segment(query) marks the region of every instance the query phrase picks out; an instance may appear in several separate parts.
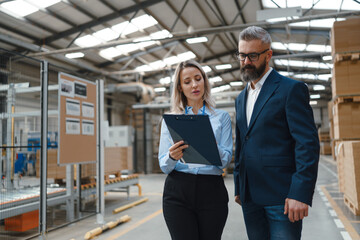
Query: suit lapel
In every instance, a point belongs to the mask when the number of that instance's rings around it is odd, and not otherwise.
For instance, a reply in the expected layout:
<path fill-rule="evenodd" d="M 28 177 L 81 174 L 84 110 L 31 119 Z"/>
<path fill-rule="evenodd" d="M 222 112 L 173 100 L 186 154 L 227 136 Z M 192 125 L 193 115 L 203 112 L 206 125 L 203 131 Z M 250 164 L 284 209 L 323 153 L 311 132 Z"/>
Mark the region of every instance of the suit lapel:
<path fill-rule="evenodd" d="M 241 93 L 240 98 L 240 104 L 242 105 L 238 107 L 241 107 L 241 114 L 240 118 L 241 124 L 240 124 L 242 132 L 244 133 L 247 132 L 247 125 L 246 114 L 246 110 L 247 92 L 247 84 L 244 89 Z"/>
<path fill-rule="evenodd" d="M 251 129 L 255 122 L 259 114 L 263 108 L 265 104 L 272 95 L 274 92 L 278 87 L 279 77 L 276 71 L 272 69 L 272 71 L 264 83 L 254 106 L 248 129 L 248 131 Z"/>

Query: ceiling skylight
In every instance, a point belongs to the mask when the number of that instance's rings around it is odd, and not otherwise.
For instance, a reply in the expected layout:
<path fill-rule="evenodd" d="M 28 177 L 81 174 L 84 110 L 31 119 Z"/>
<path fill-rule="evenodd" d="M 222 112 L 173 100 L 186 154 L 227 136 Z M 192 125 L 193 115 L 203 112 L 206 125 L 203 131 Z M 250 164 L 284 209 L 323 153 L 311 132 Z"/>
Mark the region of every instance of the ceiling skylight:
<path fill-rule="evenodd" d="M 189 51 L 187 52 L 185 52 L 177 55 L 177 57 L 178 57 L 180 61 L 184 61 L 192 59 L 196 57 L 196 56 L 193 52 Z"/>
<path fill-rule="evenodd" d="M 193 52 L 189 51 L 176 55 L 178 56 L 173 56 L 166 58 L 163 60 L 162 61 L 160 60 L 150 63 L 147 65 L 143 65 L 136 68 L 137 71 L 147 71 L 156 70 L 160 68 L 164 68 L 167 64 L 169 66 L 175 64 L 179 63 L 179 62 L 188 60 L 196 57 L 196 56 Z"/>
<path fill-rule="evenodd" d="M 314 9 L 325 9 L 338 10 L 342 3 L 341 10 L 360 10 L 360 6 L 356 1 L 350 0 L 330 0 L 332 1 L 326 0 L 319 1 L 309 0 L 296 1 L 278 0 L 274 1 L 270 0 L 262 0 L 262 5 L 263 3 L 264 8 L 278 8 L 275 4 L 275 3 L 281 7 L 281 8 L 292 7 L 299 7 L 299 6 L 303 9 L 307 9 L 311 8 L 313 3 L 317 3 L 313 6 Z"/>
<path fill-rule="evenodd" d="M 156 39 L 159 38 L 169 38 L 173 36 L 170 32 L 166 30 L 161 30 L 163 31 L 160 31 L 150 34 L 151 37 Z"/>
<path fill-rule="evenodd" d="M 219 76 L 217 76 L 215 77 L 209 78 L 209 81 L 212 83 L 217 82 L 221 82 L 222 80 L 223 79 Z"/>
<path fill-rule="evenodd" d="M 172 57 L 165 58 L 163 61 L 168 65 L 172 65 L 177 63 L 180 62 L 180 61 L 177 56 L 170 56 Z"/>
<path fill-rule="evenodd" d="M 6 2 L 0 5 L 0 10 L 12 16 L 17 17 L 23 17 L 35 12 L 38 11 L 39 8 L 36 7 L 31 4 L 26 2 L 22 0 L 18 0 L 16 1 L 12 1 Z"/>
<path fill-rule="evenodd" d="M 109 28 L 104 28 L 106 29 L 103 29 L 94 33 L 93 36 L 94 36 L 99 39 L 102 39 L 104 41 L 110 41 L 115 39 L 119 37 L 119 34 L 113 30 Z"/>
<path fill-rule="evenodd" d="M 161 78 L 159 81 L 160 84 L 165 85 L 170 84 L 171 80 L 171 79 L 168 75 L 168 77 Z"/>
<path fill-rule="evenodd" d="M 286 43 L 276 42 L 272 42 L 271 47 L 273 49 L 281 50 L 285 50 L 289 49 L 291 51 L 301 51 L 320 52 L 331 52 L 331 47 L 330 45 L 310 44 L 309 45 L 297 43 Z"/>
<path fill-rule="evenodd" d="M 111 29 L 120 34 L 122 35 L 120 36 L 124 36 L 138 31 L 138 28 L 134 25 L 130 23 L 128 22 L 130 21 L 127 21 L 120 23 L 111 27 Z"/>
<path fill-rule="evenodd" d="M 0 4 L 0 11 L 6 12 L 5 13 L 17 18 L 22 17 L 24 17 L 33 13 L 37 11 L 42 8 L 46 8 L 59 2 L 61 1 L 59 0 L 25 0 L 27 1 L 21 0 L 16 0 L 12 1 L 8 1 L 4 3 Z"/>
<path fill-rule="evenodd" d="M 146 14 L 141 16 L 140 16 L 133 19 L 131 22 L 134 25 L 140 30 L 156 25 L 158 22 L 151 16 Z"/>
<path fill-rule="evenodd" d="M 202 66 L 203 69 L 205 73 L 211 72 L 213 70 L 208 66 Z"/>
<path fill-rule="evenodd" d="M 75 40 L 75 44 L 81 47 L 89 47 L 97 45 L 103 42 L 98 38 L 91 35 L 86 35 L 84 36 L 79 38 Z"/>
<path fill-rule="evenodd" d="M 112 59 L 122 54 L 122 51 L 120 49 L 113 47 L 110 48 L 107 48 L 100 51 L 99 54 L 100 56 L 105 57 L 103 58 L 110 60 L 114 60 Z"/>
<path fill-rule="evenodd" d="M 323 19 L 308 21 L 303 22 L 291 23 L 288 25 L 293 26 L 305 27 L 324 28 L 330 28 L 332 27 L 334 22 L 337 21 L 341 21 L 345 20 L 344 18 L 340 18 L 334 19 L 336 18 L 331 18 L 329 19 Z M 360 7 L 360 4 L 359 5 Z"/>
<path fill-rule="evenodd" d="M 57 3 L 61 1 L 62 0 L 25 0 L 28 2 L 40 8 L 46 8 Z"/>
<path fill-rule="evenodd" d="M 215 87 L 211 89 L 211 93 L 215 93 L 220 92 L 227 90 L 231 88 L 231 86 L 227 84 L 228 85 L 224 85 L 217 87 Z"/>
<path fill-rule="evenodd" d="M 291 60 L 275 59 L 274 62 L 277 65 L 286 66 L 299 67 L 303 67 L 319 69 L 331 69 L 333 65 L 334 64 L 315 62 L 303 61 L 295 60 Z"/>
<path fill-rule="evenodd" d="M 153 69 L 160 69 L 165 67 L 166 66 L 166 62 L 165 64 L 162 60 L 158 60 L 158 61 L 153 62 L 148 65 Z"/>

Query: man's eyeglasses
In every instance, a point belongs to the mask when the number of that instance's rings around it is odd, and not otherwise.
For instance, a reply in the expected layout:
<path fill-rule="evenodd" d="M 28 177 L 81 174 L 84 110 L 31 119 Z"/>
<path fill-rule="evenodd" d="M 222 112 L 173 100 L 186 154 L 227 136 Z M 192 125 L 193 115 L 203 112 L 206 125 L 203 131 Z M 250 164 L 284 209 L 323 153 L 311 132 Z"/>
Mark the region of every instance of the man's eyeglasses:
<path fill-rule="evenodd" d="M 245 61 L 247 56 L 251 62 L 256 61 L 258 60 L 260 55 L 266 52 L 271 49 L 267 49 L 259 53 L 255 53 L 257 52 L 247 54 L 236 52 L 235 55 L 237 59 L 241 61 Z"/>

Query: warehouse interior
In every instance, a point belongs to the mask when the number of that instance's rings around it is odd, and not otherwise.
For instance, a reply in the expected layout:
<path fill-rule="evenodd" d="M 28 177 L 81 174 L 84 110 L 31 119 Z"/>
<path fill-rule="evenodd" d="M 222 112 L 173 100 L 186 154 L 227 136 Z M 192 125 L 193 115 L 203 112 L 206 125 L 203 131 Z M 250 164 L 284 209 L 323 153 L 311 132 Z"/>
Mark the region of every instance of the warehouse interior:
<path fill-rule="evenodd" d="M 269 65 L 283 75 L 307 84 L 316 125 L 318 129 L 321 151 L 318 182 L 309 218 L 304 221 L 303 239 L 360 239 L 360 79 L 360 2 L 356 0 L 306 0 L 300 1 L 278 0 L 13 0 L 0 0 L 0 182 L 0 239 L 81 239 L 92 230 L 103 227 L 102 234 L 92 232 L 91 239 L 170 239 L 161 211 L 162 188 L 166 175 L 161 172 L 158 162 L 159 133 L 162 115 L 169 110 L 173 75 L 178 62 L 190 59 L 198 61 L 208 76 L 212 86 L 211 92 L 217 107 L 229 112 L 235 134 L 235 99 L 246 86 L 240 77 L 240 64 L 236 57 L 239 33 L 248 26 L 261 26 L 271 34 L 273 55 Z M 222 239 L 247 239 L 241 208 L 233 202 L 233 160 L 224 176 L 230 199 L 230 213 Z M 116 223 L 112 230 L 102 226 L 111 221 Z"/>

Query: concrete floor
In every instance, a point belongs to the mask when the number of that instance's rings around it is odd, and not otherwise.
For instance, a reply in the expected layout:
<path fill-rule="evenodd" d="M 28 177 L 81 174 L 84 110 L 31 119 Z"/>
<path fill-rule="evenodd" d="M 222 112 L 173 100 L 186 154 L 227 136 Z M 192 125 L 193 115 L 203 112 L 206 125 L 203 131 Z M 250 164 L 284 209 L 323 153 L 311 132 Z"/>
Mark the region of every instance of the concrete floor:
<path fill-rule="evenodd" d="M 137 196 L 137 187 L 131 187 L 130 199 L 127 199 L 125 193 L 108 193 L 106 197 L 106 209 L 105 222 L 112 221 L 124 215 L 128 215 L 132 218 L 130 222 L 125 223 L 103 233 L 95 238 L 100 240 L 131 239 L 164 240 L 169 240 L 170 236 L 166 227 L 163 217 L 161 207 L 163 184 L 166 176 L 163 174 L 140 175 L 140 183 L 142 187 L 143 193 L 142 197 Z M 338 192 L 336 168 L 335 162 L 329 157 L 322 156 L 319 167 L 319 175 L 315 192 L 313 206 L 310 210 L 309 215 L 304 221 L 303 234 L 302 240 L 341 240 L 360 239 L 359 235 L 360 231 L 360 217 L 354 216 L 344 204 L 342 194 Z M 234 184 L 232 175 L 226 175 L 225 181 L 230 197 L 228 219 L 224 231 L 222 240 L 243 240 L 247 239 L 242 213 L 241 207 L 233 201 Z M 77 240 L 84 239 L 84 233 L 102 225 L 96 224 L 96 216 L 94 216 L 68 226 L 48 233 L 45 239 L 58 240 L 70 239 Z M 149 201 L 115 215 L 111 214 L 113 209 L 142 198 L 143 197 L 148 197 Z"/>

